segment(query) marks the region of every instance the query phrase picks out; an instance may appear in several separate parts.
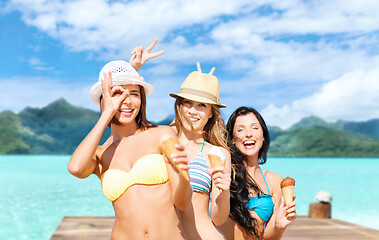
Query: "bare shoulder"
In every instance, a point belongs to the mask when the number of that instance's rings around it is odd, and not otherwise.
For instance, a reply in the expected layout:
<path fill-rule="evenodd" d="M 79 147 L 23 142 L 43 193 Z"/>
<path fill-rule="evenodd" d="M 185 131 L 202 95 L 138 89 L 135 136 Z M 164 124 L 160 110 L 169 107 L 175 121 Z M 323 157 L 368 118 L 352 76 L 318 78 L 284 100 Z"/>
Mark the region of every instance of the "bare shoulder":
<path fill-rule="evenodd" d="M 148 134 L 151 134 L 156 137 L 160 137 L 159 138 L 165 135 L 174 136 L 176 136 L 176 134 L 174 130 L 170 126 L 166 126 L 161 125 L 148 129 Z"/>
<path fill-rule="evenodd" d="M 283 178 L 283 177 L 279 174 L 265 170 L 263 170 L 265 176 L 268 182 L 269 181 L 271 183 L 275 184 L 279 183 L 279 185 Z"/>
<path fill-rule="evenodd" d="M 225 156 L 230 158 L 230 152 L 226 149 L 222 147 L 217 147 L 220 148 L 222 152 Z"/>

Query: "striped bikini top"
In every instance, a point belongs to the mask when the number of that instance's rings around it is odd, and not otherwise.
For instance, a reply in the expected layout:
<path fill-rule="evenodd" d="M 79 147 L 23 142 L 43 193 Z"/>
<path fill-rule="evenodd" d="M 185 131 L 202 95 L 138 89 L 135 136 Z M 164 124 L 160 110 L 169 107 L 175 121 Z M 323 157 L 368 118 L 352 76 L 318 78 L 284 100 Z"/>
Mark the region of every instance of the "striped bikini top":
<path fill-rule="evenodd" d="M 211 188 L 211 177 L 207 171 L 208 165 L 202 153 L 205 144 L 205 140 L 202 145 L 201 152 L 187 165 L 191 168 L 187 171 L 190 177 L 190 184 L 192 188 L 193 191 L 201 192 L 205 192 L 209 193 Z"/>

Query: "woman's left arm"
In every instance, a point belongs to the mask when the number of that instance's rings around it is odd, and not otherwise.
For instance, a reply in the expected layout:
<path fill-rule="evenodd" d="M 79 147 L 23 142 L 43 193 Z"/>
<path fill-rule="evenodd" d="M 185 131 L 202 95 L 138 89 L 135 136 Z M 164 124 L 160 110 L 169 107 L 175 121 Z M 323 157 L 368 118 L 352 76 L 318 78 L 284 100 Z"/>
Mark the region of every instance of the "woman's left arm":
<path fill-rule="evenodd" d="M 217 167 L 209 170 L 209 172 L 212 177 L 211 205 L 211 218 L 213 222 L 216 226 L 219 226 L 225 222 L 228 218 L 230 210 L 230 193 L 231 171 L 231 159 L 230 154 L 227 150 L 222 148 L 222 151 L 225 156 L 225 167 Z"/>
<path fill-rule="evenodd" d="M 276 240 L 281 238 L 287 226 L 295 220 L 297 216 L 295 207 L 297 203 L 294 201 L 287 206 L 285 206 L 280 186 L 280 182 L 284 179 L 279 175 L 274 173 L 273 181 L 274 181 L 273 195 L 273 199 L 275 199 L 274 211 L 269 221 L 268 222 L 264 232 L 263 239 L 268 240 Z"/>

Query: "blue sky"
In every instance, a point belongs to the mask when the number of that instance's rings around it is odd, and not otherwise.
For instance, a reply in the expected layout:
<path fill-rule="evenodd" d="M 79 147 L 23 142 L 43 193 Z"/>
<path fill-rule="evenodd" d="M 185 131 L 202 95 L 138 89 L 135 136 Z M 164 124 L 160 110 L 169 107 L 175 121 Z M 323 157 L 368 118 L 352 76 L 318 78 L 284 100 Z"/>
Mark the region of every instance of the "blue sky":
<path fill-rule="evenodd" d="M 155 91 L 148 99 L 147 115 L 149 120 L 158 121 L 173 113 L 174 100 L 167 95 L 179 90 L 181 84 L 189 73 L 196 70 L 196 61 L 200 61 L 204 72 L 215 66 L 220 85 L 220 102 L 228 106 L 222 112 L 225 119 L 240 105 L 254 106 L 263 116 L 268 124 L 286 128 L 305 116 L 316 115 L 328 121 L 344 120 L 361 121 L 379 117 L 379 17 L 377 13 L 379 2 L 375 0 L 300 1 L 296 0 L 283 1 L 221 0 L 165 1 L 151 0 L 117 1 L 89 0 L 61 1 L 43 0 L 11 0 L 0 2 L 0 82 L 1 88 L 0 111 L 7 110 L 19 111 L 27 106 L 42 107 L 61 97 L 76 105 L 91 109 L 99 110 L 89 97 L 89 89 L 97 81 L 100 69 L 109 61 L 119 59 L 129 60 L 131 50 L 136 46 L 148 46 L 154 38 L 160 39 L 154 50 L 165 50 L 165 54 L 148 62 L 139 70 L 145 79 L 155 87 Z"/>

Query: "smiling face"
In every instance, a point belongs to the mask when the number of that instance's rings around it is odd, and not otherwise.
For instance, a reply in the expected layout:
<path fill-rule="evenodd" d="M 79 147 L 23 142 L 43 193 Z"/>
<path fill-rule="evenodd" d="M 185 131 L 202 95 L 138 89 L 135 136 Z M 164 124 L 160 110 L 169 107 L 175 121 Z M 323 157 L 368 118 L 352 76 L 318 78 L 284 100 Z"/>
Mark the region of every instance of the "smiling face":
<path fill-rule="evenodd" d="M 236 119 L 233 131 L 234 141 L 235 146 L 245 155 L 249 157 L 251 156 L 255 156 L 258 158 L 259 151 L 263 144 L 264 140 L 263 129 L 254 113 L 248 113 L 250 114 L 238 116 Z"/>
<path fill-rule="evenodd" d="M 182 102 L 182 110 L 184 114 L 184 116 L 188 118 L 188 119 L 191 123 L 193 127 L 193 130 L 190 125 L 187 121 L 181 121 L 183 122 L 183 126 L 185 130 L 190 131 L 194 130 L 197 131 L 203 131 L 203 130 L 209 119 L 213 116 L 212 113 L 212 109 L 210 104 L 194 101 L 187 99 L 183 99 Z"/>
<path fill-rule="evenodd" d="M 137 85 L 133 85 L 130 84 L 126 85 L 116 86 L 112 87 L 112 96 L 115 96 L 120 95 L 124 92 L 127 92 L 127 95 L 125 99 L 120 106 L 119 109 L 114 116 L 114 117 L 120 124 L 124 125 L 134 121 L 135 123 L 135 120 L 140 110 L 141 106 L 141 96 L 140 87 Z"/>

